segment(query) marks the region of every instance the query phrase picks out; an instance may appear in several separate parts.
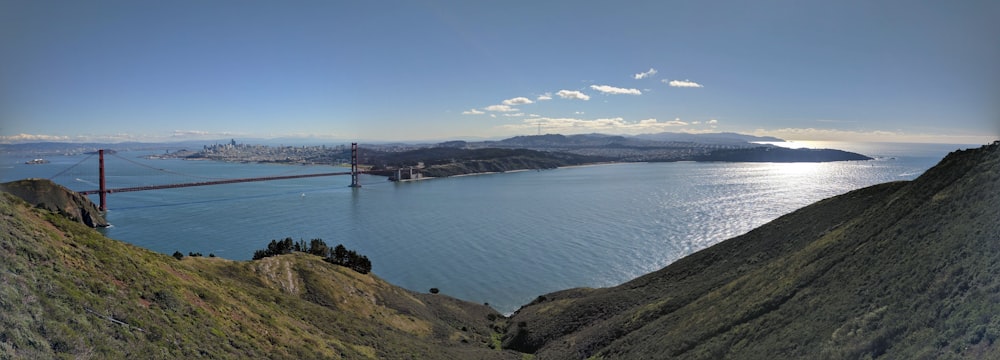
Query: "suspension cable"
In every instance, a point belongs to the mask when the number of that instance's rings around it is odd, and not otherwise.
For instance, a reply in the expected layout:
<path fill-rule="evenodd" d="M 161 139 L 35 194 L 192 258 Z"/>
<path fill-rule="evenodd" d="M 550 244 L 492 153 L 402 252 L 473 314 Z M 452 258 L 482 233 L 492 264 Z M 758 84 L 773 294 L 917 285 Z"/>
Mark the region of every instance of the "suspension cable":
<path fill-rule="evenodd" d="M 73 169 L 87 160 L 94 156 L 94 154 L 90 154 L 75 164 L 48 178 L 48 180 L 53 180 L 53 179 L 62 175 Z"/>
<path fill-rule="evenodd" d="M 116 154 L 110 154 L 119 159 L 126 161 L 135 165 L 170 174 L 189 177 L 195 178 L 210 179 L 216 180 L 224 178 L 193 175 L 182 173 L 172 171 L 161 168 L 157 168 L 150 165 L 145 164 L 123 157 Z"/>

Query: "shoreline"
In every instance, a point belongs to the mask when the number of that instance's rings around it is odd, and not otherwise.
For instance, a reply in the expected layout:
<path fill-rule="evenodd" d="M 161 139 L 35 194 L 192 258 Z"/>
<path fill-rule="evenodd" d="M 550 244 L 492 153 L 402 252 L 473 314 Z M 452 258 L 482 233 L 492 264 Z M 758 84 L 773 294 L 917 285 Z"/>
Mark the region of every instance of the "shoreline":
<path fill-rule="evenodd" d="M 500 172 L 482 172 L 461 174 L 441 177 L 423 177 L 415 179 L 396 180 L 397 183 L 422 181 L 434 179 L 453 178 L 489 175 L 504 174 L 524 172 L 535 171 L 540 171 L 577 168 L 613 165 L 629 164 L 636 163 L 647 163 L 645 162 L 603 162 L 599 163 L 576 165 L 560 166 L 555 168 L 547 169 L 519 169 Z"/>

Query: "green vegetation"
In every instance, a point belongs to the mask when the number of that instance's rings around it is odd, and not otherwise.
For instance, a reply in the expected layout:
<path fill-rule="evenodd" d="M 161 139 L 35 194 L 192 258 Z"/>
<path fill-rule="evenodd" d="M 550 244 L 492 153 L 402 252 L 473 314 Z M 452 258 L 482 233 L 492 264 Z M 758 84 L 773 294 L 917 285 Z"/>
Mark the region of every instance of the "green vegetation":
<path fill-rule="evenodd" d="M 367 152 L 365 161 L 375 165 L 370 173 L 378 175 L 393 176 L 393 169 L 400 167 L 414 167 L 423 162 L 424 167 L 419 170 L 425 177 L 443 177 L 467 174 L 497 172 L 532 169 L 552 169 L 558 167 L 608 161 L 605 158 L 564 153 L 539 151 L 524 149 L 506 149 L 498 148 L 464 149 L 448 147 L 434 147 L 400 152 Z"/>
<path fill-rule="evenodd" d="M 295 242 L 290 238 L 286 238 L 282 241 L 272 240 L 265 249 L 254 251 L 253 260 L 258 260 L 267 257 L 288 254 L 294 251 L 299 252 L 303 252 L 321 257 L 326 261 L 330 263 L 346 267 L 365 275 L 371 271 L 371 262 L 367 257 L 352 250 L 347 250 L 341 243 L 331 250 L 325 242 L 321 239 L 312 239 L 308 244 L 303 241 Z"/>
<path fill-rule="evenodd" d="M 351 256 L 343 245 L 331 249 L 318 239 L 309 242 L 273 241 L 257 260 L 240 262 L 210 257 L 159 254 L 106 238 L 63 213 L 27 203 L 5 192 L 0 197 L 0 358 L 247 358 L 438 359 L 847 358 L 1000 358 L 1000 279 L 996 273 L 1000 258 L 1000 142 L 981 148 L 953 153 L 915 181 L 880 184 L 817 202 L 747 233 L 691 255 L 660 270 L 612 288 L 565 290 L 540 296 L 507 319 L 490 308 L 441 295 L 414 293 L 345 267 Z"/>
<path fill-rule="evenodd" d="M 294 253 L 250 261 L 232 261 L 219 258 L 181 256 L 181 260 L 103 237 L 98 232 L 61 215 L 28 204 L 5 192 L 0 197 L 0 285 L 0 359 L 90 358 L 180 358 L 371 359 L 452 358 L 518 359 L 520 354 L 492 349 L 494 329 L 502 326 L 503 317 L 490 308 L 441 295 L 420 294 L 395 287 L 370 274 L 364 275 L 305 253 Z"/>

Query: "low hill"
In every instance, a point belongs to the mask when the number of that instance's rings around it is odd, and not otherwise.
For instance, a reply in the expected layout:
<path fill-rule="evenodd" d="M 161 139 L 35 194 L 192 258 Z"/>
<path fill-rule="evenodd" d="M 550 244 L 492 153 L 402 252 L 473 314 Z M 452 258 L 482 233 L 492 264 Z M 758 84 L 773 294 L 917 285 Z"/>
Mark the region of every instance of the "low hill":
<path fill-rule="evenodd" d="M 978 149 L 954 152 L 916 180 L 872 186 L 815 203 L 754 230 L 681 259 L 663 269 L 612 288 L 567 290 L 541 296 L 512 315 L 503 342 L 505 347 L 551 359 L 612 358 L 642 359 L 653 358 L 963 358 L 1000 357 L 1000 277 L 996 276 L 1000 258 L 1000 142 Z"/>
<path fill-rule="evenodd" d="M 565 166 L 593 163 L 608 160 L 603 158 L 570 154 L 522 149 L 483 148 L 477 149 L 465 149 L 446 146 L 441 146 L 398 152 L 379 152 L 366 154 L 366 160 L 375 166 L 369 173 L 379 175 L 392 176 L 394 168 L 422 165 L 419 170 L 425 177 L 443 177 L 468 174 L 521 170 L 550 169 Z"/>
<path fill-rule="evenodd" d="M 0 306 L 0 358 L 42 359 L 47 358 L 289 358 L 302 359 L 519 358 L 514 352 L 498 350 L 500 314 L 486 306 L 464 302 L 446 296 L 409 292 L 371 275 L 365 275 L 323 261 L 320 257 L 299 253 L 243 262 L 214 258 L 186 257 L 181 260 L 103 237 L 94 230 L 45 209 L 34 207 L 7 193 L 0 193 Z"/>
<path fill-rule="evenodd" d="M 872 160 L 871 157 L 847 151 L 832 149 L 793 149 L 777 147 L 756 147 L 741 149 L 725 149 L 713 150 L 705 154 L 692 157 L 691 160 L 698 161 L 743 162 L 819 162 L 842 161 L 857 161 Z"/>
<path fill-rule="evenodd" d="M 635 136 L 619 136 L 599 134 L 565 135 L 553 134 L 525 136 L 519 136 L 498 141 L 488 141 L 476 143 L 461 143 L 466 148 L 519 148 L 597 157 L 612 161 L 633 162 L 712 161 L 735 162 L 823 162 L 857 160 L 870 160 L 871 158 L 864 155 L 834 149 L 792 149 L 779 147 L 775 145 L 756 143 L 762 141 L 780 142 L 784 140 L 770 137 L 760 137 L 731 133 L 695 134 L 661 133 Z M 442 146 L 455 146 L 459 144 L 449 143 Z"/>

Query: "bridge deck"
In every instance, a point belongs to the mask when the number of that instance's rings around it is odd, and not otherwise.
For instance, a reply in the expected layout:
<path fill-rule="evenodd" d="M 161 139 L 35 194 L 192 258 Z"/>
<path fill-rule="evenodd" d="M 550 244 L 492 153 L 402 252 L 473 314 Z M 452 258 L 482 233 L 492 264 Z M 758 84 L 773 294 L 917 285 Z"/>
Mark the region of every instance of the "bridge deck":
<path fill-rule="evenodd" d="M 107 189 L 106 193 L 129 192 L 151 190 L 176 188 L 200 186 L 263 181 L 293 179 L 315 177 L 343 175 L 351 175 L 350 171 L 345 172 L 339 172 L 311 174 L 261 177 L 232 179 L 185 183 L 155 185 Z M 99 194 L 102 190 L 88 190 L 77 192 L 83 195 Z M 365 173 L 364 170 L 358 173 Z"/>

